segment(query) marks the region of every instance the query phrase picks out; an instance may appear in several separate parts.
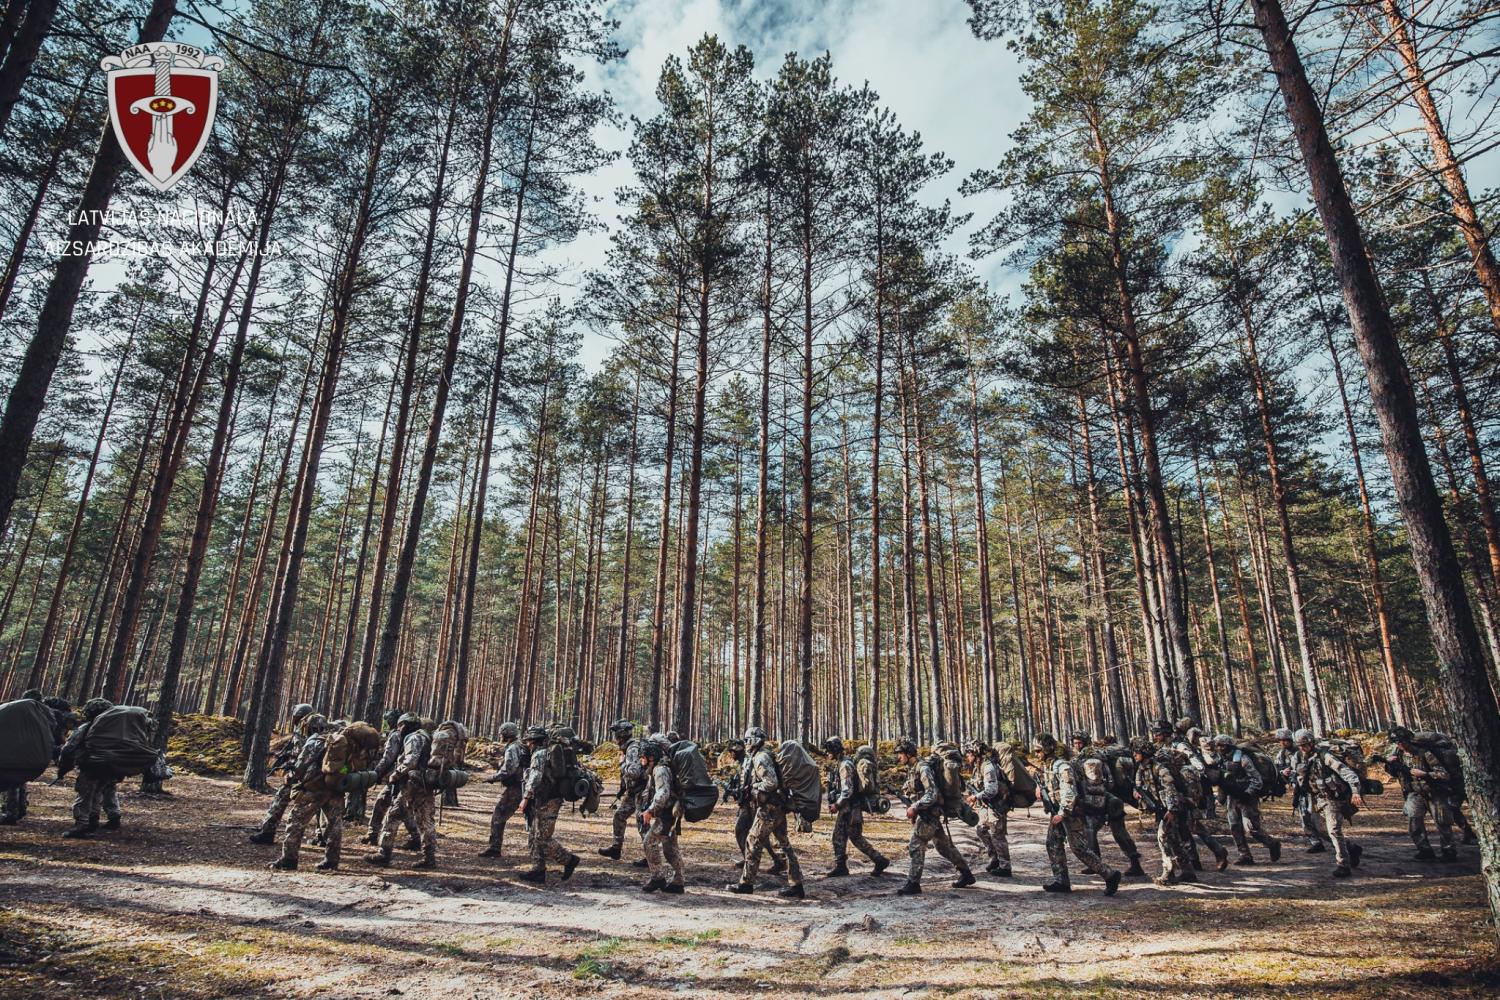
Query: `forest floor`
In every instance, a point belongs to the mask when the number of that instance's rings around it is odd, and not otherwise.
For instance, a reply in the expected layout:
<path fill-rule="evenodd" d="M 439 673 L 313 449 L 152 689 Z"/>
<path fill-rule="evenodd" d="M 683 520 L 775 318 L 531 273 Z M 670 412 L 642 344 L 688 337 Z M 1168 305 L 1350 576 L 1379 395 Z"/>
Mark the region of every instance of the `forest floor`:
<path fill-rule="evenodd" d="M 929 854 L 926 891 L 916 899 L 892 896 L 905 869 L 906 823 L 888 816 L 867 820 L 866 832 L 896 863 L 878 880 L 858 854 L 852 878 L 823 881 L 830 857 L 827 820 L 793 840 L 807 874 L 808 900 L 780 901 L 768 876 L 755 896 L 730 895 L 733 813 L 726 807 L 683 837 L 690 884 L 681 898 L 641 894 L 641 871 L 596 855 L 608 836 L 608 818 L 565 815 L 558 832 L 585 860 L 570 882 L 537 887 L 516 880 L 523 861 L 478 859 L 497 788 L 481 784 L 460 791 L 463 806 L 443 814 L 436 873 L 405 871 L 416 856 L 399 852 L 387 871 L 366 866 L 358 829 L 346 836 L 343 870 L 329 875 L 311 870 L 321 853 L 310 845 L 296 874 L 267 871 L 276 850 L 245 842 L 267 799 L 224 780 L 180 774 L 159 799 L 122 787 L 125 828 L 83 841 L 63 840 L 71 789 L 33 784 L 31 813 L 21 826 L 0 827 L 0 976 L 6 996 L 52 998 L 135 997 L 623 997 L 1192 996 L 1494 997 L 1500 983 L 1474 846 L 1463 847 L 1458 865 L 1413 862 L 1396 795 L 1385 795 L 1353 825 L 1367 851 L 1354 879 L 1334 881 L 1328 854 L 1310 855 L 1290 839 L 1281 864 L 1267 864 L 1206 873 L 1200 885 L 1164 890 L 1131 878 L 1112 899 L 1102 896 L 1100 880 L 1076 872 L 1071 896 L 1041 893 L 1046 871 L 1041 810 L 1012 814 L 1011 837 L 1016 877 L 953 891 L 949 865 Z M 1289 810 L 1284 801 L 1267 804 L 1273 831 L 1291 834 Z M 1158 870 L 1154 838 L 1131 821 L 1150 871 Z M 959 847 L 975 857 L 978 842 L 960 826 Z M 517 819 L 506 849 L 525 846 Z"/>

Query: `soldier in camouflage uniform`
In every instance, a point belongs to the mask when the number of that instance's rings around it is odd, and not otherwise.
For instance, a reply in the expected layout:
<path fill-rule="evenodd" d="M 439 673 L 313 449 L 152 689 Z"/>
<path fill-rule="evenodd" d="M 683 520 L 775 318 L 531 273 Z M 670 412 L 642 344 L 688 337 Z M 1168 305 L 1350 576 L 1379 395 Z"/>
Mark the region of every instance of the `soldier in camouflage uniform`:
<path fill-rule="evenodd" d="M 532 832 L 530 842 L 532 867 L 520 876 L 523 880 L 536 884 L 545 884 L 547 861 L 562 862 L 562 881 L 569 880 L 581 859 L 563 847 L 554 834 L 563 799 L 563 792 L 549 772 L 550 754 L 559 751 L 552 746 L 548 731 L 536 725 L 527 729 L 523 737 L 530 751 L 531 759 L 523 784 L 522 810 L 529 820 Z"/>
<path fill-rule="evenodd" d="M 1007 832 L 1012 789 L 1001 767 L 999 757 L 993 749 L 982 740 L 974 739 L 964 743 L 963 753 L 975 779 L 974 788 L 967 800 L 979 816 L 976 832 L 989 857 L 985 872 L 1006 878 L 1012 877 L 1012 871 Z"/>
<path fill-rule="evenodd" d="M 394 768 L 401 755 L 404 738 L 398 726 L 399 720 L 406 714 L 392 709 L 385 712 L 383 718 L 389 728 L 383 753 L 374 767 L 377 782 L 383 783 L 371 808 L 365 843 L 373 845 L 378 844 L 386 815 L 394 799 L 397 790 L 396 786 L 385 782 Z M 402 817 L 409 838 L 402 847 L 406 850 L 420 849 L 420 837 L 411 817 Z"/>
<path fill-rule="evenodd" d="M 257 830 L 248 838 L 250 842 L 260 844 L 274 844 L 276 830 L 289 803 L 293 791 L 289 773 L 301 752 L 301 723 L 314 712 L 312 704 L 302 703 L 295 706 L 291 717 L 289 743 L 278 756 L 276 763 L 287 777 L 276 791 Z"/>
<path fill-rule="evenodd" d="M 660 891 L 671 894 L 683 894 L 685 871 L 679 845 L 679 804 L 673 772 L 670 765 L 671 745 L 658 734 L 640 745 L 640 759 L 648 771 L 644 808 L 640 818 L 645 827 L 643 847 L 650 869 L 651 877 L 642 888 L 647 893 Z"/>
<path fill-rule="evenodd" d="M 905 812 L 907 819 L 912 822 L 912 831 L 908 845 L 909 867 L 906 882 L 896 890 L 896 895 L 915 895 L 921 893 L 921 883 L 928 846 L 933 847 L 959 871 L 959 877 L 951 884 L 955 889 L 974 885 L 976 880 L 967 862 L 952 842 L 944 821 L 942 789 L 933 757 L 919 759 L 917 746 L 909 738 L 896 742 L 897 762 L 910 769 L 902 794 L 910 801 Z"/>
<path fill-rule="evenodd" d="M 1279 746 L 1272 759 L 1288 788 L 1292 790 L 1292 808 L 1298 819 L 1306 839 L 1307 853 L 1320 853 L 1326 850 L 1324 841 L 1312 812 L 1308 798 L 1295 788 L 1293 768 L 1296 752 L 1292 731 L 1287 728 L 1278 728 L 1274 734 Z"/>
<path fill-rule="evenodd" d="M 1397 726 L 1389 732 L 1394 745 L 1385 756 L 1387 770 L 1399 779 L 1405 798 L 1403 810 L 1408 820 L 1409 835 L 1417 849 L 1415 860 L 1433 860 L 1435 856 L 1427 834 L 1425 820 L 1427 813 L 1431 812 L 1439 836 L 1442 860 L 1451 862 L 1457 859 L 1453 827 L 1453 813 L 1450 805 L 1452 777 L 1436 753 L 1417 744 L 1409 728 Z"/>
<path fill-rule="evenodd" d="M 1358 866 L 1362 848 L 1345 837 L 1344 825 L 1363 804 L 1359 775 L 1342 761 L 1324 744 L 1318 744 L 1311 730 L 1300 729 L 1293 736 L 1298 749 L 1292 761 L 1293 787 L 1308 796 L 1313 812 L 1321 817 L 1335 854 L 1334 877 L 1349 877 L 1352 868 Z"/>
<path fill-rule="evenodd" d="M 627 827 L 640 811 L 640 799 L 649 778 L 640 758 L 641 741 L 633 737 L 635 725 L 631 720 L 621 719 L 611 724 L 609 732 L 620 752 L 620 786 L 614 803 L 612 844 L 597 853 L 612 860 L 620 860 Z M 637 822 L 638 834 L 644 839 L 645 832 Z M 644 859 L 636 866 L 644 867 L 648 864 Z"/>
<path fill-rule="evenodd" d="M 747 834 L 745 856 L 739 881 L 725 887 L 731 891 L 742 894 L 753 893 L 762 853 L 769 850 L 773 839 L 780 847 L 786 859 L 787 886 L 778 893 L 781 897 L 800 899 L 805 897 L 802 874 L 796 854 L 789 841 L 787 817 L 788 799 L 775 758 L 765 746 L 768 736 L 761 727 L 751 727 L 744 736 L 749 757 L 741 793 L 744 800 L 748 800 L 753 810 L 753 820 Z"/>
<path fill-rule="evenodd" d="M 112 830 L 119 829 L 121 824 L 121 808 L 117 797 L 117 781 L 93 776 L 80 769 L 75 782 L 75 796 L 72 808 L 74 827 L 64 832 L 63 837 L 71 839 L 84 837 L 98 828 L 101 808 L 107 817 L 105 828 Z M 72 733 L 58 753 L 58 780 L 73 770 L 93 722 L 114 705 L 104 698 L 92 698 L 83 707 L 83 721 Z"/>
<path fill-rule="evenodd" d="M 742 871 L 748 854 L 749 832 L 754 823 L 756 812 L 755 798 L 750 792 L 753 756 L 746 752 L 745 740 L 732 740 L 727 753 L 734 757 L 738 772 L 730 788 L 737 807 L 735 827 L 735 839 L 740 854 L 734 865 Z M 769 873 L 775 875 L 783 874 L 786 870 L 784 858 L 776 853 L 772 845 L 766 844 L 766 850 L 772 863 Z M 757 732 L 765 733 L 756 726 Z M 761 742 L 767 738 L 762 734 Z"/>
<path fill-rule="evenodd" d="M 1067 859 L 1069 848 L 1088 871 L 1105 879 L 1105 895 L 1114 895 L 1123 876 L 1104 862 L 1089 844 L 1086 816 L 1089 804 L 1084 795 L 1080 794 L 1081 774 L 1061 753 L 1055 738 L 1045 733 L 1038 736 L 1034 747 L 1044 767 L 1038 776 L 1038 787 L 1050 816 L 1046 846 L 1053 877 L 1042 886 L 1046 892 L 1072 892 Z M 1098 802 L 1096 808 L 1102 809 L 1104 803 Z"/>
<path fill-rule="evenodd" d="M 1129 862 L 1129 866 L 1123 874 L 1127 876 L 1144 876 L 1139 850 L 1125 823 L 1125 802 L 1112 792 L 1114 785 L 1113 761 L 1104 751 L 1116 749 L 1112 742 L 1098 746 L 1092 745 L 1089 734 L 1078 730 L 1070 738 L 1074 752 L 1074 760 L 1083 766 L 1083 776 L 1086 786 L 1086 799 L 1090 801 L 1104 801 L 1103 812 L 1088 815 L 1089 843 L 1094 852 L 1102 856 L 1098 838 L 1100 827 L 1108 827 L 1112 837 Z M 1090 765 L 1088 761 L 1096 761 L 1097 765 Z"/>
<path fill-rule="evenodd" d="M 1135 780 L 1137 801 L 1142 809 L 1153 813 L 1156 819 L 1157 839 L 1163 870 L 1154 880 L 1158 885 L 1168 886 L 1183 882 L 1196 882 L 1197 878 L 1184 845 L 1182 835 L 1182 817 L 1187 806 L 1185 790 L 1181 783 L 1180 760 L 1170 748 L 1159 748 L 1149 741 L 1140 739 L 1132 741 L 1131 748 L 1137 764 Z"/>
<path fill-rule="evenodd" d="M 863 822 L 864 798 L 859 791 L 859 780 L 855 761 L 846 754 L 843 741 L 836 737 L 831 737 L 822 743 L 822 749 L 835 761 L 836 769 L 831 790 L 834 819 L 832 842 L 834 865 L 823 877 L 831 878 L 848 876 L 848 846 L 851 841 L 873 864 L 872 876 L 880 876 L 891 862 L 863 836 Z"/>
<path fill-rule="evenodd" d="M 31 689 L 23 693 L 22 698 L 41 702 L 49 710 L 52 721 L 52 739 L 51 758 L 55 763 L 69 732 L 79 719 L 73 713 L 71 704 L 64 699 L 56 697 L 43 697 L 39 689 Z M 5 793 L 5 805 L 0 811 L 0 825 L 16 825 L 26 816 L 28 805 L 27 788 L 25 784 L 11 786 Z"/>
<path fill-rule="evenodd" d="M 424 858 L 412 867 L 419 869 L 436 868 L 435 800 L 432 789 L 428 788 L 423 779 L 431 753 L 432 737 L 424 727 L 422 718 L 414 713 L 405 713 L 400 717 L 396 730 L 401 739 L 401 754 L 390 773 L 390 783 L 396 789 L 391 804 L 385 813 L 376 851 L 365 857 L 368 863 L 383 867 L 390 864 L 397 828 L 406 819 L 415 827 Z"/>
<path fill-rule="evenodd" d="M 304 719 L 299 728 L 301 751 L 287 774 L 287 784 L 293 789 L 284 826 L 281 856 L 268 866 L 275 870 L 297 870 L 304 832 L 308 822 L 321 814 L 326 821 L 324 859 L 315 867 L 322 872 L 336 870 L 340 861 L 343 811 L 342 798 L 326 782 L 321 770 L 326 749 L 328 722 L 322 714 L 314 713 Z"/>
<path fill-rule="evenodd" d="M 1211 795 L 1205 792 L 1207 761 L 1196 741 L 1196 735 L 1172 740 L 1173 728 L 1163 719 L 1153 726 L 1152 739 L 1157 746 L 1177 754 L 1182 764 L 1181 775 L 1185 784 L 1184 821 L 1184 845 L 1195 868 L 1201 868 L 1193 838 L 1197 838 L 1215 856 L 1217 869 L 1224 872 L 1230 864 L 1227 849 L 1219 843 L 1205 823 L 1205 802 L 1211 802 Z M 1196 727 L 1189 726 L 1188 733 L 1197 734 Z M 1179 729 L 1191 720 L 1179 721 Z"/>
<path fill-rule="evenodd" d="M 1259 803 L 1266 784 L 1254 762 L 1245 752 L 1236 746 L 1232 737 L 1227 734 L 1214 736 L 1213 745 L 1219 764 L 1219 784 L 1225 796 L 1227 822 L 1239 853 L 1236 864 L 1253 865 L 1255 861 L 1248 843 L 1251 838 L 1267 847 L 1272 862 L 1280 861 L 1281 842 L 1264 831 Z"/>
<path fill-rule="evenodd" d="M 509 820 L 521 806 L 523 779 L 530 762 L 529 752 L 525 744 L 519 740 L 520 730 L 515 722 L 506 722 L 498 729 L 503 751 L 496 773 L 485 782 L 502 784 L 502 790 L 491 816 L 488 846 L 479 856 L 498 858 L 502 856 L 504 829 Z"/>

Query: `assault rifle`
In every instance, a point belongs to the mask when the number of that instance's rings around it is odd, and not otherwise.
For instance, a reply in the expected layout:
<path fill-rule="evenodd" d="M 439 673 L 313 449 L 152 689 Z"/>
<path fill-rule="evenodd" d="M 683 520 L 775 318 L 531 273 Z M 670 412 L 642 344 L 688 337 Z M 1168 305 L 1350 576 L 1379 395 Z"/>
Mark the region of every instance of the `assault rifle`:
<path fill-rule="evenodd" d="M 1138 803 L 1146 810 L 1152 813 L 1159 822 L 1165 817 L 1167 811 L 1162 803 L 1149 791 L 1140 785 L 1136 785 L 1134 790 Z"/>
<path fill-rule="evenodd" d="M 267 773 L 276 773 L 284 770 L 294 763 L 297 755 L 298 748 L 294 739 L 288 741 L 272 761 Z"/>
<path fill-rule="evenodd" d="M 1050 816 L 1058 815 L 1059 811 L 1059 807 L 1058 803 L 1054 801 L 1048 791 L 1047 782 L 1044 776 L 1035 782 L 1039 796 L 1045 811 Z"/>

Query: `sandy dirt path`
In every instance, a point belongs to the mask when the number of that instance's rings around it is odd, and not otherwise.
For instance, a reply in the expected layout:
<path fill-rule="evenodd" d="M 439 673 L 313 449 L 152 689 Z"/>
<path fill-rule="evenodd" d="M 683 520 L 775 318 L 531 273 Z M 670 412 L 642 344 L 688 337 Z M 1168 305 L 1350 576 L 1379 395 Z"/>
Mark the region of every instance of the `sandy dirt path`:
<path fill-rule="evenodd" d="M 896 863 L 883 879 L 871 879 L 861 857 L 851 879 L 818 879 L 830 863 L 827 819 L 794 840 L 808 875 L 808 901 L 780 901 L 768 876 L 752 898 L 724 892 L 734 854 L 728 807 L 684 837 L 690 885 L 682 898 L 642 895 L 640 871 L 594 853 L 608 838 L 607 819 L 564 815 L 559 835 L 586 859 L 570 883 L 539 888 L 516 880 L 522 861 L 479 859 L 494 788 L 471 786 L 443 817 L 437 873 L 406 871 L 416 856 L 399 852 L 387 871 L 366 866 L 356 830 L 347 837 L 342 871 L 315 873 L 316 847 L 304 851 L 302 871 L 280 874 L 266 869 L 276 851 L 244 842 L 266 801 L 225 781 L 186 776 L 173 780 L 169 799 L 124 792 L 125 830 L 66 842 L 68 789 L 34 785 L 32 813 L 21 826 L 0 828 L 0 974 L 28 997 L 490 997 L 829 996 L 848 997 L 1097 995 L 1102 996 L 1494 996 L 1500 985 L 1472 846 L 1455 866 L 1414 862 L 1394 796 L 1385 796 L 1355 827 L 1367 853 L 1354 879 L 1334 881 L 1328 860 L 1289 840 L 1282 862 L 1207 873 L 1201 885 L 1164 890 L 1137 878 L 1107 899 L 1097 878 L 1075 873 L 1075 893 L 1061 897 L 1038 891 L 1046 872 L 1040 810 L 1012 817 L 1015 878 L 953 891 L 949 865 L 931 856 L 924 895 L 911 899 L 892 896 L 905 870 L 905 822 L 883 817 L 867 823 L 867 832 Z M 1158 869 L 1151 835 L 1132 821 L 1150 872 Z M 1268 808 L 1274 829 L 1290 833 L 1288 807 L 1283 801 Z M 973 858 L 979 844 L 962 828 L 959 845 Z M 1121 857 L 1105 835 L 1106 855 Z"/>

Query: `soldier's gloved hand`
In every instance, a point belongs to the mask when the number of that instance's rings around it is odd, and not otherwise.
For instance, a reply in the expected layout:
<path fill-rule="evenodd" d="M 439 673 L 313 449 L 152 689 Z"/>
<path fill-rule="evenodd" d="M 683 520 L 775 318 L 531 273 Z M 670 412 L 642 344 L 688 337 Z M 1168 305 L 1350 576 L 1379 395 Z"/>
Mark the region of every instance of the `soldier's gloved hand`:
<path fill-rule="evenodd" d="M 501 779 L 501 775 L 497 772 L 497 773 L 485 779 L 483 783 L 490 784 L 498 783 Z"/>
<path fill-rule="evenodd" d="M 1063 815 L 1059 812 L 1051 816 L 1049 821 L 1050 825 L 1055 826 L 1061 824 L 1064 820 Z"/>
<path fill-rule="evenodd" d="M 906 818 L 909 820 L 913 820 L 916 818 L 917 812 L 915 805 L 910 805 L 905 809 Z"/>

